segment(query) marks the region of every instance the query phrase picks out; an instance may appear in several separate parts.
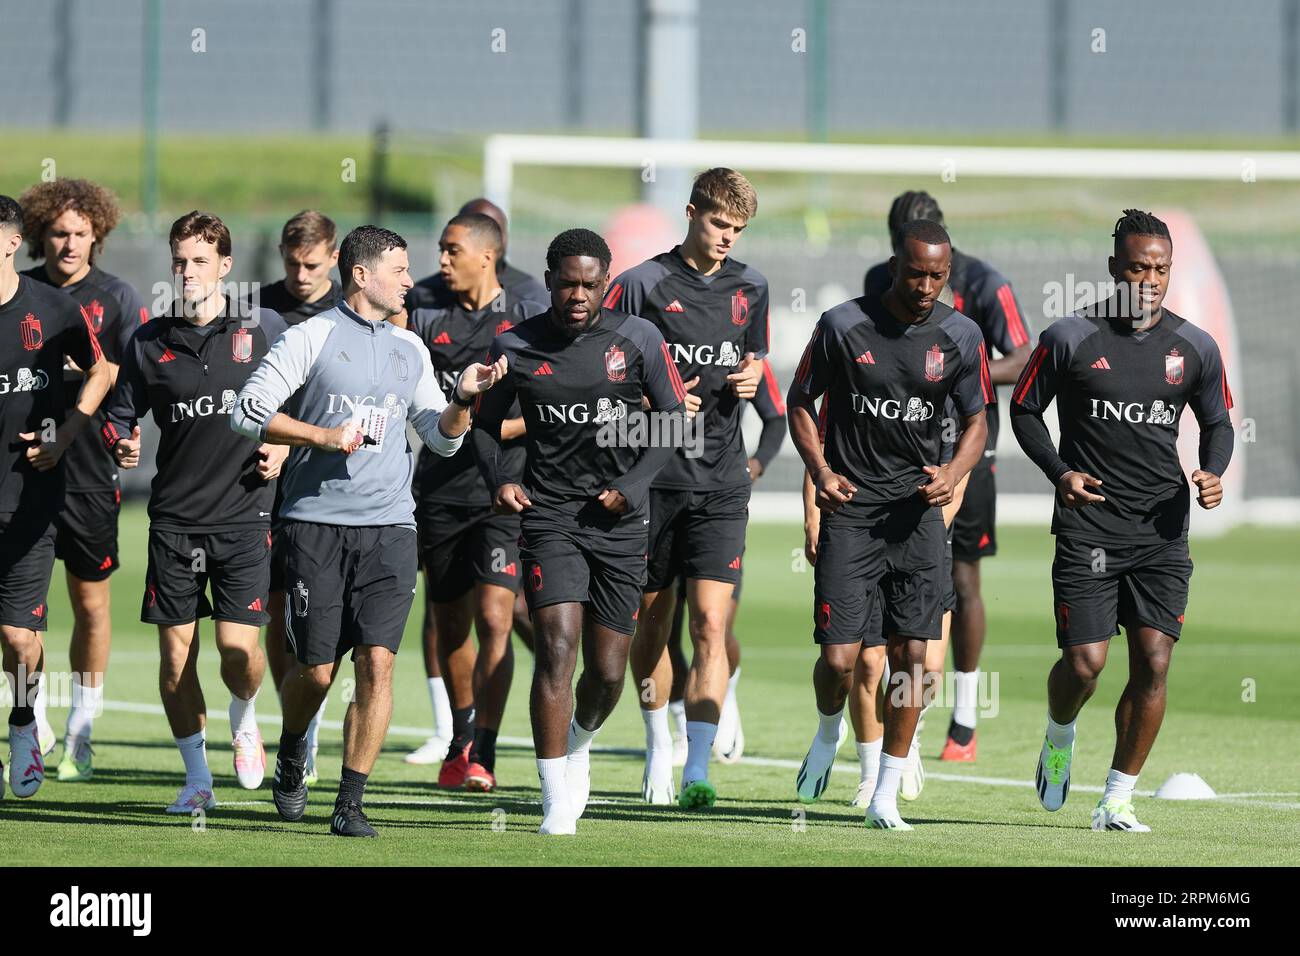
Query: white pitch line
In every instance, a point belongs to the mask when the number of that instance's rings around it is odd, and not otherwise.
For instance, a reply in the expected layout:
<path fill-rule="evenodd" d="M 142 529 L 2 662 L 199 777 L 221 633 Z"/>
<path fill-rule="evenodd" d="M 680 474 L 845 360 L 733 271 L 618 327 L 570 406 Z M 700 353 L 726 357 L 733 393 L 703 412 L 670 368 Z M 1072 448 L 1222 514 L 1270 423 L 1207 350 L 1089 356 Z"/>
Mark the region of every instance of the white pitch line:
<path fill-rule="evenodd" d="M 992 786 L 1022 788 L 1034 788 L 1034 782 L 1027 780 L 937 772 L 926 770 L 926 779 Z M 1242 794 L 1218 794 L 1213 800 L 1271 809 L 1300 809 L 1300 802 L 1262 803 L 1253 798 L 1300 796 L 1300 792 L 1254 792 Z M 103 709 L 163 716 L 165 709 L 159 704 L 104 700 Z M 797 770 L 801 765 L 800 761 L 781 758 L 742 756 L 738 763 L 751 766 Z M 426 738 L 430 735 L 429 729 L 398 725 L 390 725 L 388 733 L 393 735 Z M 618 754 L 638 754 L 642 751 L 630 748 L 593 745 L 592 752 Z M 533 747 L 532 738 L 500 736 L 498 742 L 510 746 Z M 859 766 L 838 761 L 832 768 L 836 773 L 859 774 Z M 1072 784 L 1071 791 L 1093 793 L 1104 793 L 1104 787 Z M 280 723 L 280 715 L 258 715 L 258 723 L 271 725 Z M 343 726 L 341 721 L 321 720 L 322 729 L 341 730 Z M 219 711 L 207 714 L 209 719 L 228 722 L 228 714 Z M 1134 791 L 1137 796 L 1153 797 L 1155 790 Z"/>

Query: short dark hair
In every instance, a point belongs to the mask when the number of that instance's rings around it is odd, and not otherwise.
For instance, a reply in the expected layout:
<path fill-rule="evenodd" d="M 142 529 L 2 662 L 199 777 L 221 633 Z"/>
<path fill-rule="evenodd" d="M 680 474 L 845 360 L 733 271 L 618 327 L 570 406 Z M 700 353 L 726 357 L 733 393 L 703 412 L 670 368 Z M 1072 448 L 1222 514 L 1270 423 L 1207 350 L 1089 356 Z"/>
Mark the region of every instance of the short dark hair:
<path fill-rule="evenodd" d="M 229 230 L 221 219 L 215 215 L 194 210 L 181 217 L 173 223 L 169 235 L 169 243 L 174 244 L 189 238 L 196 238 L 215 245 L 218 255 L 224 257 L 232 255 L 232 242 Z"/>
<path fill-rule="evenodd" d="M 916 220 L 929 220 L 944 225 L 943 214 L 937 202 L 927 191 L 906 191 L 895 198 L 891 205 L 887 219 L 887 224 L 892 247 L 898 249 L 902 243 L 901 228 L 905 223 Z"/>
<path fill-rule="evenodd" d="M 899 240 L 897 249 L 901 250 L 905 242 L 910 239 L 919 241 L 931 245 L 951 244 L 950 237 L 943 225 L 931 219 L 914 219 L 901 224 L 899 228 Z"/>
<path fill-rule="evenodd" d="M 353 268 L 358 264 L 366 268 L 373 268 L 378 259 L 386 252 L 393 249 L 407 249 L 407 243 L 399 234 L 375 225 L 363 225 L 355 228 L 346 235 L 340 247 L 338 264 L 340 276 L 345 285 L 351 282 Z"/>
<path fill-rule="evenodd" d="M 605 269 L 609 268 L 612 258 L 608 245 L 602 237 L 593 231 L 581 227 L 562 232 L 553 239 L 548 248 L 546 255 L 547 270 L 554 272 L 558 270 L 561 259 L 573 256 L 596 258 L 601 261 Z"/>
<path fill-rule="evenodd" d="M 1114 249 L 1117 256 L 1120 252 L 1124 238 L 1131 235 L 1157 237 L 1169 240 L 1172 248 L 1172 239 L 1167 224 L 1150 212 L 1133 209 L 1124 209 L 1122 217 L 1117 220 L 1113 236 L 1115 241 Z"/>
<path fill-rule="evenodd" d="M 21 234 L 24 226 L 23 211 L 19 203 L 8 195 L 0 195 L 0 228 L 9 228 Z"/>
<path fill-rule="evenodd" d="M 282 229 L 281 244 L 288 249 L 299 249 L 314 246 L 322 242 L 327 243 L 330 251 L 334 249 L 336 241 L 336 225 L 330 218 L 315 210 L 304 210 L 287 221 Z"/>
<path fill-rule="evenodd" d="M 475 240 L 493 250 L 498 260 L 502 258 L 504 251 L 504 242 L 500 226 L 495 220 L 486 214 L 478 213 L 459 213 L 447 222 L 446 227 L 457 226 L 467 229 Z"/>

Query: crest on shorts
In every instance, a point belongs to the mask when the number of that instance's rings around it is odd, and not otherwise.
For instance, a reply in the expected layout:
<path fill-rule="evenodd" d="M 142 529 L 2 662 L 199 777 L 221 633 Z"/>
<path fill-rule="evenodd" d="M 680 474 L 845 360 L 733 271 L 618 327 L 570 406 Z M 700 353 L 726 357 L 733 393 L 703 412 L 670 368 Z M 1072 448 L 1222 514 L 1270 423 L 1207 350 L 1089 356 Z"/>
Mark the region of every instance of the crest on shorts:
<path fill-rule="evenodd" d="M 308 612 L 309 602 L 309 591 L 302 579 L 298 579 L 292 590 L 294 614 L 298 617 L 306 617 Z"/>
<path fill-rule="evenodd" d="M 29 312 L 25 316 L 20 325 L 22 342 L 25 350 L 32 351 L 38 350 L 43 345 L 43 338 L 41 322 L 34 314 Z"/>
<path fill-rule="evenodd" d="M 246 329 L 238 329 L 231 336 L 231 351 L 234 361 L 240 363 L 249 363 L 252 356 L 252 334 Z"/>
<path fill-rule="evenodd" d="M 828 630 L 831 625 L 831 607 L 829 603 L 823 602 L 818 606 L 818 621 L 819 627 L 823 630 Z"/>
<path fill-rule="evenodd" d="M 733 294 L 731 298 L 731 320 L 734 325 L 741 326 L 747 322 L 748 316 L 749 303 L 743 289 L 737 289 Z"/>
<path fill-rule="evenodd" d="M 530 584 L 532 592 L 537 592 L 543 589 L 543 574 L 540 565 L 534 565 L 531 570 L 530 577 Z"/>
<path fill-rule="evenodd" d="M 944 375 L 944 354 L 939 345 L 935 344 L 926 352 L 925 363 L 925 377 L 928 381 L 937 382 L 942 380 Z"/>
<path fill-rule="evenodd" d="M 1184 377 L 1184 357 L 1175 348 L 1165 356 L 1165 378 L 1168 384 L 1175 385 L 1182 384 Z"/>
<path fill-rule="evenodd" d="M 409 374 L 409 367 L 407 359 L 400 350 L 395 348 L 389 352 L 389 357 L 393 372 L 398 381 L 404 382 L 408 380 Z"/>
<path fill-rule="evenodd" d="M 607 377 L 610 382 L 621 382 L 625 380 L 627 371 L 625 353 L 617 345 L 613 345 L 605 352 L 605 368 Z"/>

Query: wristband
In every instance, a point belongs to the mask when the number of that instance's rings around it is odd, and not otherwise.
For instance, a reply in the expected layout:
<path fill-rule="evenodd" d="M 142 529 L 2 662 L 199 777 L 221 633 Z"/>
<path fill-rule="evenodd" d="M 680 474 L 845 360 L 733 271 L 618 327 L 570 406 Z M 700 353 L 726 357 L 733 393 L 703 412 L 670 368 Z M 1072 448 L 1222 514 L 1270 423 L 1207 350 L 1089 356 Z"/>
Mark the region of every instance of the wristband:
<path fill-rule="evenodd" d="M 452 403 L 462 408 L 470 408 L 474 403 L 474 397 L 472 396 L 466 400 L 461 400 L 459 393 L 458 385 L 453 388 Z"/>

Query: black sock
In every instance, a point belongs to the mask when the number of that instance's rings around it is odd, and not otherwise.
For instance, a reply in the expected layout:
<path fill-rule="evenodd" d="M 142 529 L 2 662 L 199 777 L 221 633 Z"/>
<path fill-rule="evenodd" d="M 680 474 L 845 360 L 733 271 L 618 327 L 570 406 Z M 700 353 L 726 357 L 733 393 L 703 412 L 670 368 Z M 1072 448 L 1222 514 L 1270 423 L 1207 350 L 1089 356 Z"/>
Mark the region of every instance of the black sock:
<path fill-rule="evenodd" d="M 342 770 L 338 796 L 336 800 L 336 806 L 349 802 L 361 806 L 363 801 L 365 787 L 368 779 L 368 775 L 353 770 L 345 766 Z"/>
<path fill-rule="evenodd" d="M 951 721 L 949 729 L 949 735 L 959 746 L 965 746 L 969 744 L 974 735 L 974 728 L 969 728 L 955 721 Z"/>
<path fill-rule="evenodd" d="M 471 705 L 470 707 L 459 709 L 452 708 L 452 724 L 453 736 L 449 751 L 449 757 L 456 757 L 473 741 L 475 733 L 475 708 Z"/>
<path fill-rule="evenodd" d="M 470 754 L 470 761 L 478 763 L 489 771 L 494 773 L 495 756 L 495 747 L 498 731 L 494 729 L 476 727 Z"/>
<path fill-rule="evenodd" d="M 300 758 L 305 756 L 305 748 L 306 734 L 283 731 L 280 740 L 280 752 L 291 757 Z"/>
<path fill-rule="evenodd" d="M 11 711 L 9 722 L 10 726 L 15 726 L 24 727 L 30 724 L 35 720 L 34 709 L 31 705 L 24 707 L 14 707 Z"/>

